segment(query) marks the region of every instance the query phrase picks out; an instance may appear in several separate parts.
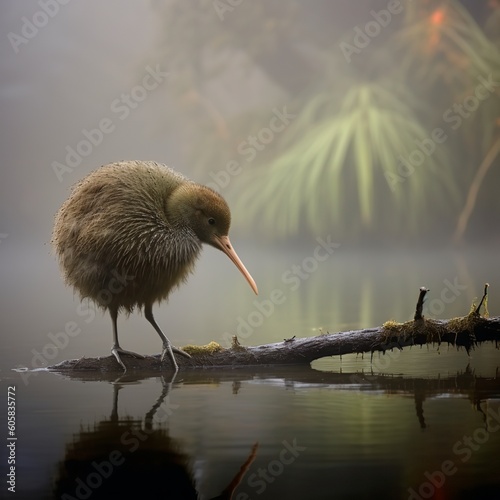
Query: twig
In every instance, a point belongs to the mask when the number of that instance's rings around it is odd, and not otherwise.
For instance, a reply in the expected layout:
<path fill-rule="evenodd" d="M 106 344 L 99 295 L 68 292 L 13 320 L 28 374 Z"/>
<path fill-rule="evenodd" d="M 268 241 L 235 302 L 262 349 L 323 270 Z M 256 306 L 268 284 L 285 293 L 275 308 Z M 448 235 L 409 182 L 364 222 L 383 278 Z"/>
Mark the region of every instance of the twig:
<path fill-rule="evenodd" d="M 425 287 L 421 287 L 416 307 L 414 318 L 415 322 L 416 321 L 424 319 L 422 314 L 424 301 L 425 296 L 429 290 Z"/>
<path fill-rule="evenodd" d="M 485 283 L 484 291 L 483 296 L 478 306 L 475 311 L 475 314 L 479 315 L 480 313 L 481 305 L 482 307 L 484 301 L 485 306 L 485 310 L 487 313 L 487 299 L 489 283 Z"/>

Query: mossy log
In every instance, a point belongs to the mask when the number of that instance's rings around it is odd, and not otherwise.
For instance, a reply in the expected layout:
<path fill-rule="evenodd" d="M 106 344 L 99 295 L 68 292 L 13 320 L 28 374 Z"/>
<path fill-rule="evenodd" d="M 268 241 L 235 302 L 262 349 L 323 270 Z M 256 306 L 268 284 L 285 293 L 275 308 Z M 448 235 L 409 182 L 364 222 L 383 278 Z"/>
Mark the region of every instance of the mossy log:
<path fill-rule="evenodd" d="M 422 286 L 419 294 L 414 319 L 404 323 L 389 321 L 380 327 L 344 332 L 322 334 L 314 337 L 285 339 L 281 342 L 250 347 L 242 346 L 235 336 L 231 348 L 225 348 L 214 342 L 204 346 L 185 346 L 183 349 L 190 354 L 191 358 L 177 356 L 177 361 L 181 370 L 201 368 L 231 368 L 257 366 L 306 365 L 317 359 L 330 356 L 339 356 L 352 353 L 371 353 L 390 350 L 395 348 L 402 349 L 407 346 L 444 343 L 465 349 L 467 353 L 481 342 L 498 342 L 500 338 L 500 317 L 487 318 L 487 294 L 488 285 L 486 285 L 483 297 L 478 307 L 474 303 L 469 315 L 445 320 L 426 319 L 422 314 L 424 298 L 428 290 Z M 86 358 L 64 361 L 47 369 L 58 372 L 77 371 L 123 372 L 122 368 L 117 362 L 113 355 L 101 358 Z M 162 362 L 159 354 L 141 359 L 123 356 L 128 371 L 147 371 L 158 372 L 172 370 L 168 358 Z M 481 316 L 480 311 L 483 306 L 486 316 Z"/>

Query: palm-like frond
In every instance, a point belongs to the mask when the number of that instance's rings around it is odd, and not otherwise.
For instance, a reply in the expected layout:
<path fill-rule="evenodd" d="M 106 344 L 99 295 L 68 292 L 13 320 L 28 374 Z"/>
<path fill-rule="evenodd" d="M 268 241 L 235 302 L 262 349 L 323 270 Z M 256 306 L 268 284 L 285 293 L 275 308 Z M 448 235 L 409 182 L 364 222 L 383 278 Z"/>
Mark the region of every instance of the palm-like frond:
<path fill-rule="evenodd" d="M 239 218 L 246 216 L 282 236 L 297 233 L 304 225 L 317 234 L 334 226 L 340 231 L 348 227 L 360 229 L 362 225 L 375 228 L 381 225 L 381 220 L 374 220 L 374 214 L 390 214 L 382 223 L 414 225 L 427 209 L 430 197 L 448 200 L 457 193 L 450 163 L 444 161 L 446 149 L 438 148 L 411 172 L 401 167 L 397 157 L 406 158 L 417 147 L 415 141 L 421 141 L 429 135 L 415 117 L 411 106 L 412 96 L 401 89 L 388 90 L 391 82 L 363 84 L 351 88 L 343 98 L 340 110 L 328 91 L 315 96 L 293 122 L 283 139 L 279 153 L 266 168 L 261 167 L 252 175 L 242 179 L 245 184 L 239 199 L 242 214 Z M 411 210 L 404 210 L 406 204 L 411 206 Z M 387 195 L 380 195 L 381 188 Z"/>

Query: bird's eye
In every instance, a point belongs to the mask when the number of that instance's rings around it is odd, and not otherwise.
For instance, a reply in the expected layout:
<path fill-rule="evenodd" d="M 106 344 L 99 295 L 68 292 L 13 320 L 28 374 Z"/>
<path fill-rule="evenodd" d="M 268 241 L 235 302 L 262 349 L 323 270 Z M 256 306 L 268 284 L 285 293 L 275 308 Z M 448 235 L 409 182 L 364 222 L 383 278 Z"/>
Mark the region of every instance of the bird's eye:
<path fill-rule="evenodd" d="M 209 217 L 208 222 L 210 225 L 214 225 L 215 224 L 215 220 L 214 218 L 210 218 Z"/>

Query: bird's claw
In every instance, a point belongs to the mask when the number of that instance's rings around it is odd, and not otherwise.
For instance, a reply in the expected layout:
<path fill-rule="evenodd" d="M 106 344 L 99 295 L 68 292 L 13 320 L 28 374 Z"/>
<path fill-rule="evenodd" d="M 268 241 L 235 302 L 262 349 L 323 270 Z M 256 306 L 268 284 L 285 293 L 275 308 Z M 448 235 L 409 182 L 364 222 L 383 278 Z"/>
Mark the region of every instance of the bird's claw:
<path fill-rule="evenodd" d="M 120 354 L 127 355 L 140 359 L 144 359 L 144 356 L 137 353 L 131 351 L 125 350 L 118 346 L 114 346 L 111 351 L 112 353 L 115 357 L 117 361 L 122 367 L 125 373 L 127 369 L 120 357 Z"/>
<path fill-rule="evenodd" d="M 164 345 L 161 358 L 161 362 L 163 362 L 166 354 L 168 353 L 170 359 L 175 372 L 179 371 L 178 365 L 173 354 L 172 347 L 168 344 Z"/>
<path fill-rule="evenodd" d="M 163 346 L 163 349 L 161 357 L 161 361 L 163 362 L 166 354 L 168 353 L 168 355 L 172 363 L 173 367 L 175 371 L 178 371 L 178 365 L 175 358 L 174 353 L 185 356 L 185 357 L 190 358 L 192 357 L 189 354 L 182 350 L 173 346 L 169 343 L 165 343 Z"/>
<path fill-rule="evenodd" d="M 177 354 L 181 355 L 189 359 L 191 358 L 191 355 L 179 348 L 172 346 L 172 351 Z"/>
<path fill-rule="evenodd" d="M 116 351 L 121 354 L 127 355 L 140 359 L 144 359 L 144 356 L 140 354 L 136 353 L 132 351 L 125 350 L 120 347 L 115 347 L 114 346 L 113 351 Z"/>
<path fill-rule="evenodd" d="M 120 364 L 124 371 L 125 373 L 127 370 L 127 369 L 125 365 L 120 358 L 118 349 L 114 348 L 111 351 L 111 352 L 114 356 L 119 364 Z"/>

